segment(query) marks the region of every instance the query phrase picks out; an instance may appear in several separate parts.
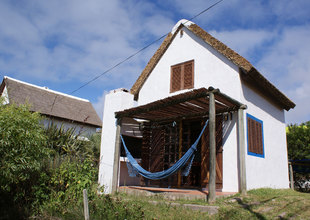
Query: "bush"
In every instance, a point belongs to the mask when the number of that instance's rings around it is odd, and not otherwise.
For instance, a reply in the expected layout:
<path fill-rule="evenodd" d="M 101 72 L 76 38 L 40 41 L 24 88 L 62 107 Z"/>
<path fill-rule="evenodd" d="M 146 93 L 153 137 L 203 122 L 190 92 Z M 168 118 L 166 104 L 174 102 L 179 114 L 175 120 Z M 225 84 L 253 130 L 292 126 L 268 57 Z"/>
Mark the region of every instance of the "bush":
<path fill-rule="evenodd" d="M 75 135 L 75 129 L 64 129 L 64 125 L 58 128 L 55 124 L 45 129 L 42 124 L 43 118 L 37 113 L 33 113 L 29 111 L 29 107 L 24 105 L 18 107 L 14 105 L 0 105 L 0 155 L 1 159 L 0 163 L 1 167 L 0 172 L 0 217 L 6 219 L 23 219 L 33 215 L 38 215 L 42 216 L 42 213 L 53 215 L 53 213 L 64 215 L 70 207 L 79 207 L 82 203 L 83 198 L 82 193 L 83 189 L 87 189 L 89 194 L 89 201 L 94 200 L 97 188 L 98 165 L 100 138 L 99 134 L 89 137 L 90 141 L 84 141 Z"/>
<path fill-rule="evenodd" d="M 92 161 L 88 159 L 84 160 L 83 162 L 79 161 L 73 161 L 67 160 L 62 162 L 58 169 L 53 170 L 50 180 L 49 185 L 52 192 L 49 200 L 46 202 L 45 207 L 50 210 L 54 212 L 58 212 L 62 213 L 69 206 L 67 205 L 73 204 L 77 205 L 83 203 L 83 189 L 87 189 L 89 193 L 88 197 L 90 200 L 94 198 L 95 193 L 92 189 L 93 186 L 96 185 L 97 174 L 97 169 Z"/>
<path fill-rule="evenodd" d="M 33 194 L 34 186 L 40 177 L 40 171 L 49 152 L 45 145 L 46 136 L 45 136 L 43 127 L 40 125 L 41 117 L 38 113 L 33 113 L 29 111 L 29 107 L 24 105 L 19 107 L 12 105 L 0 105 L 0 167 L 0 190 L 2 203 L 5 199 L 7 201 L 3 203 L 14 204 L 14 207 L 25 215 L 27 211 L 34 199 Z M 6 207 L 5 204 L 1 204 L 3 215 L 11 215 L 6 212 L 13 206 Z"/>

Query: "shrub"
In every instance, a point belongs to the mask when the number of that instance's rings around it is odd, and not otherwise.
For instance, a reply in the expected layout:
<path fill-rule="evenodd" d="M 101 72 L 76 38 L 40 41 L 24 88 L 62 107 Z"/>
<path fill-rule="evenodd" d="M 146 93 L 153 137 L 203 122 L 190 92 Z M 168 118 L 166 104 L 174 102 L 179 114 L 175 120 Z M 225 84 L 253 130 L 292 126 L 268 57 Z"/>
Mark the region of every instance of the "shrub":
<path fill-rule="evenodd" d="M 43 162 L 48 156 L 49 151 L 45 146 L 46 137 L 42 126 L 40 125 L 41 117 L 38 113 L 33 113 L 29 111 L 29 107 L 24 105 L 18 107 L 14 105 L 0 105 L 0 167 L 0 190 L 2 201 L 6 200 L 6 203 L 10 203 L 14 204 L 14 207 L 21 212 L 27 212 L 27 210 L 34 199 L 33 194 L 34 189 L 33 187 L 40 176 L 40 171 L 44 163 Z M 3 215 L 9 215 L 11 214 L 5 213 L 12 206 L 6 207 L 5 204 L 1 204 Z"/>

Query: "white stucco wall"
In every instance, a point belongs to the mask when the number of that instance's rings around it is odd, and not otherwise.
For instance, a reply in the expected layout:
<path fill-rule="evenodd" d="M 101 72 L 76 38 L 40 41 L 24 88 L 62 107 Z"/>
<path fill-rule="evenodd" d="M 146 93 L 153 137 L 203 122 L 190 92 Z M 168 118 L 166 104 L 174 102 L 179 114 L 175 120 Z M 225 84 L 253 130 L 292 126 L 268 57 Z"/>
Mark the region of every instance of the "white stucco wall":
<path fill-rule="evenodd" d="M 189 90 L 184 90 L 170 94 L 170 66 L 194 59 L 194 88 L 208 87 L 212 86 L 220 89 L 220 91 L 248 106 L 247 112 L 256 117 L 264 121 L 265 158 L 257 158 L 247 155 L 247 136 L 246 117 L 245 119 L 246 167 L 247 185 L 248 189 L 263 187 L 284 188 L 288 188 L 287 157 L 285 129 L 284 111 L 274 106 L 252 90 L 241 83 L 238 67 L 232 63 L 226 58 L 193 34 L 187 29 L 183 27 L 183 37 L 179 33 L 175 38 L 146 81 L 140 90 L 138 104 L 142 105 L 160 99 L 180 93 L 186 92 Z M 225 122 L 224 130 L 227 129 L 231 132 L 224 137 L 223 154 L 223 191 L 227 191 L 238 192 L 238 169 L 237 164 L 238 160 L 237 141 L 237 114 L 235 113 L 232 121 Z"/>
<path fill-rule="evenodd" d="M 75 131 L 75 135 L 76 135 L 80 136 L 89 138 L 92 134 L 96 133 L 96 127 L 91 126 L 87 125 L 83 125 L 78 123 L 63 121 L 59 119 L 51 118 L 53 119 L 47 118 L 43 121 L 43 123 L 46 128 L 52 123 L 58 127 L 59 129 L 62 125 L 65 130 L 67 130 L 73 128 Z"/>
<path fill-rule="evenodd" d="M 246 148 L 246 167 L 247 185 L 248 189 L 263 187 L 280 188 L 289 188 L 288 166 L 285 124 L 285 119 L 284 110 L 280 109 L 263 98 L 247 86 L 243 84 L 242 88 L 243 92 L 243 96 L 242 100 L 247 104 L 248 108 L 245 112 L 263 121 L 264 152 L 264 158 L 248 155 L 248 151 Z M 247 136 L 247 130 L 246 132 L 246 138 Z"/>
<path fill-rule="evenodd" d="M 110 93 L 106 95 L 105 100 L 103 116 L 102 134 L 101 141 L 100 159 L 99 168 L 99 176 L 98 181 L 100 186 L 104 186 L 104 193 L 111 193 L 112 187 L 113 168 L 115 148 L 116 130 L 116 123 L 115 112 L 123 110 L 129 108 L 134 107 L 133 95 L 120 89 L 121 90 L 114 90 L 110 92 Z"/>
<path fill-rule="evenodd" d="M 237 192 L 238 190 L 238 164 L 237 141 L 237 125 L 238 115 L 237 113 L 233 113 L 231 118 L 223 123 L 224 124 L 223 129 L 223 183 L 223 187 L 222 191 L 229 192 Z"/>

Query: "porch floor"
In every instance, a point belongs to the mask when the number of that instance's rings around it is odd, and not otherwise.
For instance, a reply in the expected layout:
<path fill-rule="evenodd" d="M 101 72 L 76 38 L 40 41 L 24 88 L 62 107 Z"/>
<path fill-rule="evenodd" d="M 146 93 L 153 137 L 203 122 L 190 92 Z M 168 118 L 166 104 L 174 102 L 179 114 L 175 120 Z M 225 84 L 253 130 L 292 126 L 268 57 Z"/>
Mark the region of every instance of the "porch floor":
<path fill-rule="evenodd" d="M 207 190 L 189 189 L 162 188 L 152 187 L 130 186 L 120 186 L 119 188 L 119 192 L 124 192 L 128 194 L 140 196 L 151 196 L 160 195 L 164 197 L 165 198 L 172 200 L 182 199 L 191 200 L 199 199 L 206 200 L 207 198 L 208 192 Z M 236 194 L 236 192 L 228 192 L 216 191 L 216 197 L 223 197 L 230 196 Z"/>

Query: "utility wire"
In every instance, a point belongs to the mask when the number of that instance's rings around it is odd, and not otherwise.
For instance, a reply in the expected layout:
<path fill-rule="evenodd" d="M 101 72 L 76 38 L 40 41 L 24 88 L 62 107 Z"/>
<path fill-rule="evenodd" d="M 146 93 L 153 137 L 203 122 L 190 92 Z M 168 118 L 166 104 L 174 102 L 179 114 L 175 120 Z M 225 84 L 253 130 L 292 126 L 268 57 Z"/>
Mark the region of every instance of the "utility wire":
<path fill-rule="evenodd" d="M 126 58 L 118 63 L 92 79 L 79 87 L 71 92 L 72 93 L 68 93 L 71 95 L 81 89 L 99 78 L 117 67 L 129 60 L 141 52 L 149 47 L 162 39 L 167 36 L 170 32 L 168 32 L 152 42 L 147 45 L 131 55 Z M 224 0 L 220 0 L 218 1 L 209 7 L 205 9 L 196 15 L 189 19 L 192 20 L 193 20 L 199 16 L 212 8 L 223 1 Z M 185 24 L 190 21 L 189 20 L 184 23 Z"/>

